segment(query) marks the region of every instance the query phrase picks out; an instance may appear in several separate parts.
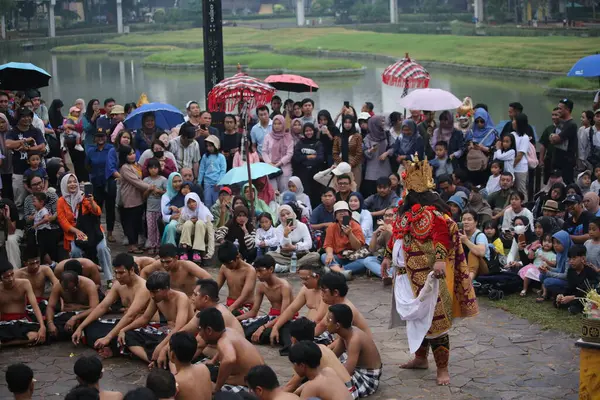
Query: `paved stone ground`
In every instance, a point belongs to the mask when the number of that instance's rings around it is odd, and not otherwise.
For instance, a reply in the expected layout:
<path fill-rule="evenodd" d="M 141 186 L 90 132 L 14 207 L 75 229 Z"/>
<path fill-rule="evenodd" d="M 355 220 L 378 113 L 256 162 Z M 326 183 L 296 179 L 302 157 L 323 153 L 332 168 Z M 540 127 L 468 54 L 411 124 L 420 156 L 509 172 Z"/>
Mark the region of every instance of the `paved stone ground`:
<path fill-rule="evenodd" d="M 544 331 L 539 327 L 499 309 L 482 306 L 480 315 L 474 318 L 456 321 L 451 333 L 451 351 L 450 370 L 452 382 L 450 387 L 438 387 L 435 383 L 435 369 L 416 371 L 399 369 L 398 366 L 410 358 L 405 330 L 401 328 L 391 330 L 387 329 L 390 312 L 391 290 L 382 287 L 380 281 L 360 276 L 350 283 L 349 297 L 366 317 L 372 329 L 383 360 L 383 375 L 379 390 L 371 399 L 503 399 L 578 399 L 579 352 L 574 346 L 575 338 L 555 331 Z M 76 383 L 72 371 L 76 357 L 83 354 L 93 354 L 92 350 L 82 347 L 74 347 L 70 342 L 32 348 L 3 349 L 0 364 L 3 374 L 8 363 L 25 362 L 33 368 L 37 382 L 34 398 L 47 399 L 61 399 Z M 125 392 L 136 386 L 144 385 L 147 370 L 142 362 L 126 358 L 115 358 L 104 362 L 105 369 L 102 388 Z M 260 350 L 268 364 L 276 370 L 282 384 L 291 377 L 292 370 L 287 358 L 279 356 L 277 349 L 261 346 Z M 4 379 L 0 377 L 0 399 L 10 398 Z M 294 277 L 290 278 L 296 293 L 302 283 Z M 115 246 L 114 253 L 124 250 L 122 246 Z M 217 269 L 208 268 L 215 277 Z M 430 354 L 430 366 L 435 365 Z M 226 298 L 223 291 L 220 298 Z M 263 305 L 265 311 L 269 306 Z"/>

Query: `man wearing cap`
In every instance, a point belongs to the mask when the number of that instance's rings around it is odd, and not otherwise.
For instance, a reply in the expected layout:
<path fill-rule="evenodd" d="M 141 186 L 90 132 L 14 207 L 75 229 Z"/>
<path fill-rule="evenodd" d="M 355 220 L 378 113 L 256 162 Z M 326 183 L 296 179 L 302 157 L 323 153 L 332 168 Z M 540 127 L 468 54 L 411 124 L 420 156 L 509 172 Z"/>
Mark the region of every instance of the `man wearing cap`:
<path fill-rule="evenodd" d="M 358 122 L 357 120 L 360 130 L 361 134 L 363 138 L 364 139 L 368 132 L 368 121 L 371 117 L 370 113 L 365 112 L 361 112 L 358 116 Z"/>
<path fill-rule="evenodd" d="M 32 122 L 34 114 L 31 110 L 25 107 L 20 107 L 17 112 L 17 124 L 6 136 L 6 148 L 13 151 L 13 170 L 12 183 L 15 203 L 19 209 L 22 209 L 23 204 L 26 194 L 23 181 L 23 173 L 29 168 L 28 161 L 28 153 L 35 152 L 44 153 L 46 149 L 46 142 L 41 131 L 32 126 Z"/>
<path fill-rule="evenodd" d="M 121 130 L 125 129 L 123 122 L 125 119 L 125 111 L 123 106 L 119 105 L 114 105 L 110 112 L 111 123 L 110 130 L 111 134 L 111 138 L 113 142 L 115 141 L 117 136 Z"/>
<path fill-rule="evenodd" d="M 335 202 L 334 209 L 333 207 L 335 220 L 327 229 L 324 245 L 325 253 L 321 256 L 321 260 L 325 266 L 330 268 L 334 271 L 342 272 L 347 278 L 351 278 L 352 272 L 360 272 L 365 270 L 364 257 L 350 262 L 345 253 L 354 253 L 366 244 L 365 238 L 360 224 L 352 219 L 348 203 L 343 201 Z"/>
<path fill-rule="evenodd" d="M 550 141 L 555 147 L 552 169 L 557 169 L 562 171 L 563 181 L 567 184 L 574 182 L 574 172 L 576 164 L 578 146 L 577 139 L 577 124 L 573 122 L 571 114 L 574 106 L 573 101 L 566 98 L 559 100 L 558 109 L 560 122 L 554 134 L 550 135 Z"/>
<path fill-rule="evenodd" d="M 226 186 L 222 186 L 220 189 L 218 198 L 211 208 L 211 212 L 213 216 L 213 222 L 215 229 L 226 225 L 229 221 L 233 214 L 232 206 L 231 202 L 232 198 L 232 192 L 230 188 Z"/>
<path fill-rule="evenodd" d="M 336 192 L 339 192 L 340 188 L 337 183 L 338 177 L 345 175 L 350 177 L 351 181 L 350 188 L 349 186 L 350 191 L 355 191 L 360 188 L 357 188 L 353 178 L 351 165 L 345 162 L 340 162 L 337 166 L 333 166 L 325 170 L 316 173 L 313 177 L 314 180 L 326 187 L 332 187 Z"/>
<path fill-rule="evenodd" d="M 560 211 L 558 205 L 558 203 L 554 200 L 547 200 L 544 204 L 542 208 L 542 214 L 543 216 L 552 217 L 556 217 L 557 213 Z"/>
<path fill-rule="evenodd" d="M 107 142 L 107 131 L 103 128 L 97 128 L 94 137 L 94 145 L 87 148 L 86 156 L 86 167 L 89 171 L 90 181 L 93 186 L 93 195 L 96 202 L 101 208 L 104 208 L 104 203 L 107 197 L 106 185 L 107 181 L 105 173 L 105 170 L 108 159 L 108 154 L 113 145 Z"/>
<path fill-rule="evenodd" d="M 584 209 L 583 200 L 581 196 L 577 194 L 572 194 L 567 196 L 563 202 L 566 211 L 565 220 L 562 229 L 568 232 L 572 241 L 576 244 L 584 244 L 589 238 L 588 229 L 589 223 L 595 215 Z"/>
<path fill-rule="evenodd" d="M 598 194 L 593 192 L 587 192 L 583 197 L 583 203 L 585 207 L 586 211 L 590 212 L 593 216 L 599 217 L 600 215 L 600 207 L 599 202 L 600 200 Z"/>

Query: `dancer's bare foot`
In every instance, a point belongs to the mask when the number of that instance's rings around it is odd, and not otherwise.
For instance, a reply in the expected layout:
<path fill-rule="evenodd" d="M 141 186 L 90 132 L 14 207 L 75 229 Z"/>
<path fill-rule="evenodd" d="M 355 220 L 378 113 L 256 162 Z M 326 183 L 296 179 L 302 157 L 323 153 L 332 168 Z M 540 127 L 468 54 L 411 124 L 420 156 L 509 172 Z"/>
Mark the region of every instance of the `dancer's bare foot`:
<path fill-rule="evenodd" d="M 401 364 L 399 367 L 403 369 L 428 369 L 428 360 L 423 358 L 417 358 L 417 357 L 412 360 L 404 364 Z"/>
<path fill-rule="evenodd" d="M 450 377 L 449 375 L 448 368 L 438 368 L 437 371 L 437 384 L 443 386 L 449 385 L 450 381 Z"/>
<path fill-rule="evenodd" d="M 113 356 L 113 353 L 109 346 L 107 346 L 97 350 L 98 355 L 102 358 L 105 359 L 109 358 Z"/>

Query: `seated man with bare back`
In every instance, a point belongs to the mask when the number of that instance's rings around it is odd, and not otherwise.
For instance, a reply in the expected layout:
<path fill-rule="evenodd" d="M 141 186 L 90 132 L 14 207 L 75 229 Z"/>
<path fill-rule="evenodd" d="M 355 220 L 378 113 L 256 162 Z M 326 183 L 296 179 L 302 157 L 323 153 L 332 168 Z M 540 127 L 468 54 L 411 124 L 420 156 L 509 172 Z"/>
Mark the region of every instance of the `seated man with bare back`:
<path fill-rule="evenodd" d="M 100 387 L 100 381 L 103 375 L 104 369 L 101 360 L 95 356 L 81 356 L 75 363 L 73 369 L 74 374 L 75 374 L 80 387 L 88 387 L 97 390 L 99 396 L 99 400 L 122 400 L 124 395 L 119 392 L 103 390 Z"/>
<path fill-rule="evenodd" d="M 34 292 L 38 306 L 43 314 L 45 313 L 48 302 L 46 294 L 46 283 L 50 282 L 52 286 L 60 284 L 49 265 L 40 265 L 40 261 L 36 249 L 26 249 L 23 256 L 25 267 L 15 270 L 14 275 L 16 279 L 27 279 L 30 283 Z M 33 318 L 33 308 L 28 304 L 27 309 L 28 314 Z"/>
<path fill-rule="evenodd" d="M 336 341 L 333 350 L 336 356 L 340 357 L 345 353 L 344 360 L 344 365 L 347 371 L 352 377 L 352 382 L 361 398 L 369 396 L 375 393 L 378 388 L 382 372 L 382 363 L 379 351 L 371 336 L 359 329 L 352 326 L 353 316 L 353 311 L 347 304 L 336 304 L 329 307 L 329 311 L 327 319 L 328 323 L 327 327 L 329 332 L 339 335 L 340 340 Z"/>
<path fill-rule="evenodd" d="M 249 312 L 253 307 L 253 303 L 254 291 L 256 283 L 256 271 L 251 265 L 243 261 L 237 247 L 229 241 L 225 241 L 219 248 L 218 253 L 218 259 L 221 265 L 217 279 L 218 286 L 220 291 L 226 281 L 228 288 L 228 295 L 226 304 L 229 309 L 240 321 L 246 318 L 245 314 Z"/>
<path fill-rule="evenodd" d="M 319 282 L 323 269 L 319 266 L 302 265 L 299 269 L 298 274 L 303 283 L 302 287 L 290 305 L 275 319 L 270 336 L 271 344 L 280 343 L 283 347 L 279 355 L 287 355 L 291 340 L 287 323 L 292 320 L 305 305 L 308 309 L 307 318 L 317 323 L 326 315 L 326 308 L 321 306 L 322 302 L 319 286 Z M 328 344 L 333 341 L 333 337 L 329 333 L 325 332 L 319 337 L 315 337 L 315 342 L 323 344 Z"/>
<path fill-rule="evenodd" d="M 92 261 L 86 258 L 72 258 L 70 259 L 64 260 L 57 264 L 54 270 L 54 274 L 58 280 L 60 280 L 63 272 L 69 270 L 77 272 L 79 276 L 82 276 L 90 279 L 99 287 L 101 283 L 100 266 L 96 264 Z"/>
<path fill-rule="evenodd" d="M 349 391 L 353 396 L 353 398 L 358 398 L 358 393 L 352 382 L 351 377 L 334 352 L 328 346 L 321 344 L 317 344 L 322 354 L 320 365 L 323 368 L 328 367 L 334 370 L 338 376 L 345 384 Z M 301 317 L 289 323 L 289 329 L 292 339 L 292 345 L 305 340 L 310 341 L 314 341 L 314 334 L 316 323 L 304 317 Z M 293 392 L 301 395 L 303 378 L 296 374 L 295 373 L 283 389 L 287 392 Z"/>
<path fill-rule="evenodd" d="M 260 365 L 252 368 L 247 375 L 246 380 L 252 391 L 259 400 L 296 400 L 300 398 L 297 395 L 287 392 L 282 388 L 280 386 L 275 371 L 267 365 Z"/>
<path fill-rule="evenodd" d="M 301 341 L 291 347 L 289 354 L 289 360 L 292 362 L 294 371 L 299 377 L 308 379 L 302 388 L 301 399 L 317 398 L 321 400 L 350 400 L 354 398 L 344 383 L 332 368 L 321 366 L 322 353 L 318 345 L 311 341 Z"/>
<path fill-rule="evenodd" d="M 244 332 L 241 324 L 225 305 L 219 303 L 218 288 L 216 281 L 209 279 L 198 280 L 192 296 L 194 310 L 199 312 L 208 308 L 216 308 L 221 312 L 225 323 L 225 327 L 243 334 Z M 199 323 L 198 314 L 195 314 L 185 326 L 180 330 L 193 334 L 196 338 L 198 346 L 194 359 L 203 356 L 212 358 L 216 352 L 215 346 L 210 346 L 199 336 Z M 167 362 L 168 346 L 164 347 L 158 359 L 158 366 L 165 369 Z"/>
<path fill-rule="evenodd" d="M 143 256 L 133 256 L 135 263 L 138 267 L 138 271 L 136 271 L 138 274 L 146 267 L 152 264 L 157 261 L 157 259 L 153 257 Z"/>
<path fill-rule="evenodd" d="M 15 278 L 15 273 L 11 264 L 6 260 L 0 262 L 0 276 L 1 280 L 0 291 L 0 346 L 7 346 L 29 344 L 40 344 L 45 342 L 46 336 L 46 328 L 43 322 L 43 316 L 37 304 L 35 295 L 30 282 L 26 279 L 19 279 Z M 28 301 L 31 304 L 36 320 L 42 322 L 39 324 L 31 321 L 26 312 L 26 305 Z"/>
<path fill-rule="evenodd" d="M 248 313 L 243 315 L 247 318 L 242 321 L 246 338 L 254 343 L 263 344 L 270 344 L 271 327 L 274 325 L 276 317 L 280 315 L 293 302 L 293 297 L 292 286 L 287 280 L 277 277 L 275 273 L 275 261 L 269 254 L 255 259 L 254 266 L 259 282 L 256 289 L 253 307 Z M 268 314 L 257 318 L 264 296 L 269 300 L 271 307 Z"/>
<path fill-rule="evenodd" d="M 87 340 L 87 345 L 97 349 L 100 356 L 104 358 L 110 357 L 118 352 L 117 339 L 119 331 L 145 312 L 150 300 L 150 293 L 146 287 L 146 281 L 135 273 L 136 265 L 132 256 L 126 253 L 120 253 L 113 259 L 113 268 L 115 281 L 103 300 L 87 317 L 80 325 L 72 335 L 73 344 L 78 345 L 84 332 Z M 125 314 L 119 319 L 101 319 L 104 315 L 108 314 L 115 303 L 119 303 L 121 310 Z"/>
<path fill-rule="evenodd" d="M 84 320 L 99 304 L 98 292 L 97 287 L 93 281 L 83 276 L 79 276 L 75 271 L 66 270 L 61 274 L 60 285 L 55 285 L 52 289 L 46 312 L 46 322 L 49 335 L 59 340 L 68 340 L 80 322 Z M 62 299 L 62 311 L 55 314 L 55 311 L 60 304 Z"/>
<path fill-rule="evenodd" d="M 151 299 L 144 313 L 118 332 L 118 343 L 122 346 L 126 346 L 131 353 L 147 363 L 157 360 L 161 350 L 168 342 L 172 334 L 181 330 L 193 316 L 193 309 L 188 297 L 184 293 L 170 288 L 170 274 L 164 271 L 156 271 L 151 274 L 146 282 L 146 288 L 150 293 Z M 167 324 L 149 324 L 158 310 L 167 320 Z"/>
<path fill-rule="evenodd" d="M 197 345 L 196 337 L 189 333 L 180 331 L 171 336 L 169 343 L 169 358 L 174 365 L 176 371 L 174 373 L 178 388 L 176 398 L 178 400 L 212 400 L 212 383 L 210 379 L 210 373 L 206 365 L 202 364 L 192 364 L 192 360 L 196 351 Z"/>
<path fill-rule="evenodd" d="M 211 380 L 216 383 L 213 387 L 213 394 L 220 391 L 231 392 L 250 391 L 246 385 L 245 378 L 252 367 L 264 364 L 264 360 L 255 346 L 245 339 L 244 335 L 225 327 L 224 319 L 220 311 L 215 308 L 209 308 L 199 312 L 199 322 L 200 334 L 204 341 L 217 347 L 216 365 L 212 360 L 206 363 L 211 373 Z"/>
<path fill-rule="evenodd" d="M 160 259 L 155 261 L 141 270 L 140 276 L 146 280 L 154 271 L 167 271 L 170 277 L 171 288 L 182 292 L 191 297 L 194 288 L 198 279 L 213 279 L 207 271 L 190 261 L 177 259 L 179 252 L 177 246 L 170 244 L 164 244 L 159 249 L 159 255 Z"/>

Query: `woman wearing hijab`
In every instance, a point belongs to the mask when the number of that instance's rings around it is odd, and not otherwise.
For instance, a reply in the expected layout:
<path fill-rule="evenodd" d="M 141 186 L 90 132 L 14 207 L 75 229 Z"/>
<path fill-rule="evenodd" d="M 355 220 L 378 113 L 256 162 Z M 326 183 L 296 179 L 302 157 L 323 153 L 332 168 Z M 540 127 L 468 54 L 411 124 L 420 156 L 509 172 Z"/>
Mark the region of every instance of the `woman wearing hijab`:
<path fill-rule="evenodd" d="M 395 141 L 394 150 L 393 154 L 398 164 L 401 165 L 406 160 L 410 160 L 413 155 L 417 154 L 420 160 L 423 160 L 424 148 L 424 141 L 418 132 L 416 123 L 411 119 L 407 119 L 403 121 L 401 128 L 402 136 Z"/>
<path fill-rule="evenodd" d="M 294 141 L 290 133 L 285 130 L 285 118 L 281 115 L 277 115 L 273 118 L 272 127 L 272 131 L 265 136 L 263 143 L 262 150 L 262 154 L 264 162 L 281 169 L 281 174 L 271 179 L 271 185 L 281 192 L 287 190 L 287 183 L 289 178 L 292 174 L 292 159 L 294 152 Z"/>
<path fill-rule="evenodd" d="M 291 128 L 290 126 L 291 135 L 294 141 L 294 147 L 303 137 L 303 127 L 302 120 L 299 118 L 294 118 L 290 124 Z"/>
<path fill-rule="evenodd" d="M 243 259 L 248 263 L 252 263 L 256 257 L 257 251 L 255 241 L 255 228 L 249 220 L 249 210 L 244 206 L 238 206 L 234 208 L 233 217 L 227 224 L 227 225 L 217 229 L 215 236 L 216 242 L 220 244 L 225 241 L 229 241 L 238 245 L 238 249 Z"/>
<path fill-rule="evenodd" d="M 52 102 L 48 110 L 49 123 L 53 130 L 57 131 L 63 124 L 64 118 L 62 114 L 61 109 L 64 105 L 61 99 L 56 99 L 52 101 Z"/>
<path fill-rule="evenodd" d="M 242 197 L 248 205 L 254 204 L 254 211 L 256 216 L 264 212 L 268 213 L 273 217 L 273 212 L 269 205 L 262 199 L 260 194 L 255 185 L 252 185 L 252 192 L 247 182 L 242 189 Z M 265 183 L 263 187 L 262 197 L 270 201 L 270 203 L 275 201 L 274 190 L 271 194 L 266 185 L 271 186 L 266 178 Z"/>
<path fill-rule="evenodd" d="M 12 156 L 12 150 L 7 149 L 5 141 L 6 141 L 6 136 L 11 128 L 9 121 L 6 115 L 0 112 L 0 144 L 1 160 L 0 170 L 1 178 L 0 187 L 2 190 L 2 197 L 5 198 L 13 199 L 12 180 L 13 171 Z"/>
<path fill-rule="evenodd" d="M 96 124 L 97 119 L 101 116 L 100 109 L 100 103 L 98 99 L 93 99 L 88 102 L 85 113 L 82 118 L 83 127 L 84 135 L 83 139 L 84 143 L 84 147 L 87 148 L 94 145 L 94 136 L 97 129 Z"/>
<path fill-rule="evenodd" d="M 184 199 L 184 206 L 181 212 L 177 229 L 181 234 L 179 246 L 183 249 L 180 259 L 188 260 L 188 252 L 191 247 L 192 253 L 192 261 L 197 262 L 201 262 L 202 258 L 211 259 L 214 252 L 214 237 L 212 220 L 213 216 L 209 209 L 204 205 L 196 193 L 192 192 L 187 194 Z"/>
<path fill-rule="evenodd" d="M 321 110 L 318 114 L 317 120 L 319 125 L 318 127 L 317 138 L 322 142 L 325 156 L 325 162 L 327 167 L 331 166 L 333 162 L 333 158 L 332 154 L 333 148 L 333 141 L 336 136 L 339 136 L 340 132 L 333 121 L 330 113 L 326 110 Z"/>
<path fill-rule="evenodd" d="M 312 207 L 310 199 L 308 195 L 304 191 L 304 187 L 300 178 L 296 176 L 293 176 L 288 179 L 287 187 L 289 191 L 294 193 L 297 201 L 301 202 L 304 207 L 306 207 L 312 214 Z"/>
<path fill-rule="evenodd" d="M 498 136 L 498 134 L 491 118 L 485 109 L 481 108 L 476 108 L 474 115 L 474 124 L 472 129 L 468 131 L 465 140 L 467 143 L 467 159 L 469 159 L 469 152 L 479 155 L 482 153 L 489 157 L 493 152 L 493 146 Z M 485 184 L 489 175 L 487 165 L 482 169 L 474 170 L 470 168 L 470 176 L 474 185 L 480 185 Z"/>
<path fill-rule="evenodd" d="M 266 253 L 274 258 L 276 263 L 275 272 L 288 272 L 292 256 L 295 252 L 298 260 L 298 268 L 304 265 L 315 265 L 319 263 L 319 254 L 315 252 L 311 252 L 312 246 L 312 240 L 309 228 L 306 224 L 297 220 L 297 216 L 290 205 L 285 204 L 278 207 L 277 214 L 280 222 L 279 226 L 275 229 L 275 233 L 278 240 L 278 250 Z"/>
<path fill-rule="evenodd" d="M 180 217 L 180 207 L 170 203 L 178 196 L 183 183 L 182 175 L 177 172 L 174 172 L 169 175 L 166 188 L 166 193 L 161 196 L 161 211 L 163 222 L 165 223 L 165 227 L 161 241 L 162 244 L 172 244 L 176 245 L 176 238 L 178 221 Z"/>
<path fill-rule="evenodd" d="M 333 146 L 333 160 L 336 165 L 342 162 L 348 162 L 352 168 L 352 174 L 357 185 L 359 188 L 362 181 L 363 147 L 363 142 L 362 135 L 357 131 L 355 118 L 351 115 L 344 115 L 342 121 L 342 129 L 339 136 L 334 137 Z"/>
<path fill-rule="evenodd" d="M 469 209 L 475 212 L 477 216 L 478 225 L 482 227 L 485 222 L 492 219 L 492 210 L 490 206 L 487 202 L 477 190 L 471 190 L 469 197 Z"/>
<path fill-rule="evenodd" d="M 357 192 L 352 192 L 348 198 L 348 203 L 352 218 L 357 222 L 360 223 L 365 239 L 365 243 L 369 246 L 371 238 L 373 235 L 373 218 L 371 214 L 365 207 L 364 203 L 364 199 L 361 193 Z"/>
<path fill-rule="evenodd" d="M 365 150 L 364 154 L 366 158 L 366 170 L 361 192 L 365 198 L 372 194 L 376 193 L 376 180 L 382 176 L 388 176 L 392 173 L 389 158 L 393 153 L 394 142 L 389 133 L 384 130 L 384 120 L 383 116 L 377 115 L 368 119 L 368 133 L 364 141 L 364 146 Z"/>
<path fill-rule="evenodd" d="M 448 145 L 448 155 L 455 169 L 459 169 L 463 155 L 464 145 L 464 134 L 454 126 L 454 118 L 451 112 L 446 110 L 441 113 L 439 117 L 439 126 L 434 130 L 431 144 L 432 148 L 435 148 L 436 143 L 440 141 L 445 141 Z"/>
<path fill-rule="evenodd" d="M 557 232 L 553 235 L 553 245 L 556 256 L 556 267 L 541 267 L 540 281 L 542 284 L 542 295 L 536 299 L 536 302 L 542 302 L 548 299 L 553 295 L 565 289 L 568 285 L 567 279 L 568 265 L 568 252 L 573 244 L 567 231 L 562 230 Z"/>
<path fill-rule="evenodd" d="M 313 179 L 314 175 L 322 169 L 325 157 L 322 143 L 317 139 L 314 124 L 308 123 L 303 126 L 303 136 L 294 148 L 293 163 L 293 174 L 306 184 L 306 191 L 309 195 L 311 204 L 319 205 L 320 201 L 320 197 L 321 185 Z"/>
<path fill-rule="evenodd" d="M 76 239 L 83 241 L 88 239 L 87 235 L 76 227 L 77 221 L 79 215 L 93 214 L 99 218 L 101 217 L 102 211 L 98 204 L 94 201 L 93 195 L 85 196 L 81 190 L 76 176 L 71 173 L 67 173 L 62 179 L 60 184 L 62 196 L 58 199 L 57 206 L 57 219 L 59 224 L 63 231 L 64 239 L 64 248 L 70 253 L 70 258 L 80 258 L 84 256 L 83 250 L 78 247 L 75 242 Z M 108 282 L 112 282 L 112 264 L 110 251 L 104 236 L 96 246 L 96 252 L 100 266 L 102 267 L 104 273 L 104 277 Z M 99 228 L 103 231 L 101 224 Z"/>
<path fill-rule="evenodd" d="M 158 138 L 163 131 L 156 126 L 155 117 L 154 112 L 148 112 L 143 114 L 142 119 L 142 128 L 135 131 L 134 142 L 134 146 L 139 152 L 143 152 L 148 149 L 151 148 L 152 142 Z"/>

